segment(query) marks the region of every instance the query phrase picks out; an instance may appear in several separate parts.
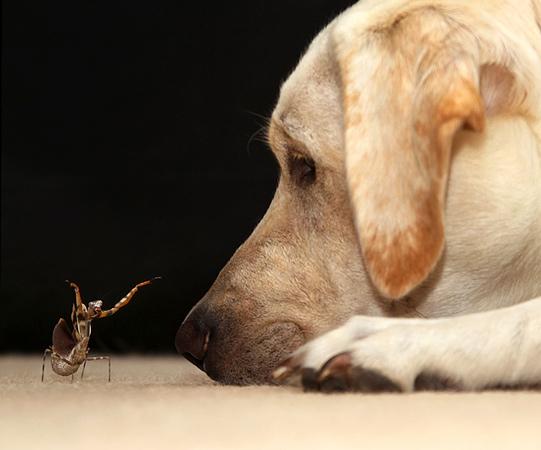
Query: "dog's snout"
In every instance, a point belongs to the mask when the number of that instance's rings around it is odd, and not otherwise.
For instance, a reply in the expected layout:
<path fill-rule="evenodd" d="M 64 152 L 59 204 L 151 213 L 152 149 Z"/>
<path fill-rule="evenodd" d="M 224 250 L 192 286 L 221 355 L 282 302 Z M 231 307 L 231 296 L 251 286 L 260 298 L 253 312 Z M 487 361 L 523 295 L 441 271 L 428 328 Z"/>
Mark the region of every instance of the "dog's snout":
<path fill-rule="evenodd" d="M 204 361 L 208 348 L 210 336 L 210 332 L 206 326 L 191 318 L 187 318 L 177 331 L 175 341 L 176 349 L 192 363 L 202 370 L 204 370 Z"/>

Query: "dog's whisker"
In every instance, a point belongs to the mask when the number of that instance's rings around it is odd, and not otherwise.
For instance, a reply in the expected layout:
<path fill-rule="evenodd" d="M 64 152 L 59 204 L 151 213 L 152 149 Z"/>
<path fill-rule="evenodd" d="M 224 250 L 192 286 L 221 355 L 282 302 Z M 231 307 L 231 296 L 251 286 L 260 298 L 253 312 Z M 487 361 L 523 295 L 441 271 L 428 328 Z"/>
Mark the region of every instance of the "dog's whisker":
<path fill-rule="evenodd" d="M 264 121 L 264 122 L 267 127 L 270 123 L 271 119 L 271 117 L 265 116 L 260 114 L 253 111 L 247 110 L 243 110 L 246 112 Z"/>
<path fill-rule="evenodd" d="M 253 133 L 249 138 L 247 142 L 246 149 L 247 153 L 250 153 L 250 147 L 253 141 L 257 141 L 262 143 L 266 143 L 266 140 L 261 139 L 261 140 L 258 139 L 259 135 L 266 130 L 266 125 L 262 126 Z"/>

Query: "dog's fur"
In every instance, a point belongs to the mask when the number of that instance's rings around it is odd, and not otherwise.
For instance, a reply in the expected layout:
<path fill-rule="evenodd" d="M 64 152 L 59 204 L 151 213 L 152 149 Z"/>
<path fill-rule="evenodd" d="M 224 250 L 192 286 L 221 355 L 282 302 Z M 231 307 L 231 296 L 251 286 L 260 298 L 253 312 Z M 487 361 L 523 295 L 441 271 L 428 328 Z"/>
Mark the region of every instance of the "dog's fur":
<path fill-rule="evenodd" d="M 229 383 L 265 382 L 280 360 L 305 342 L 360 314 L 343 326 L 301 347 L 276 376 L 305 368 L 305 385 L 363 389 L 397 388 L 405 391 L 421 386 L 428 375 L 452 381 L 454 387 L 475 389 L 493 386 L 541 383 L 541 2 L 537 0 L 413 0 L 363 0 L 342 14 L 318 35 L 284 86 L 271 120 L 269 142 L 282 170 L 279 186 L 266 216 L 221 272 L 213 287 L 186 320 L 211 333 L 203 364 L 210 377 Z"/>

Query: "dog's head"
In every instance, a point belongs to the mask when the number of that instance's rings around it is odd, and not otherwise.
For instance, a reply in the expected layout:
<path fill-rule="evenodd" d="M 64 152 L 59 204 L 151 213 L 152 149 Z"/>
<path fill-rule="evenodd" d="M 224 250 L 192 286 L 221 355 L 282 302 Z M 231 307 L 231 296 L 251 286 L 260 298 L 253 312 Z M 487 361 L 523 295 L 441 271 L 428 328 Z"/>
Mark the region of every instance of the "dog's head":
<path fill-rule="evenodd" d="M 505 70 L 491 74 L 495 81 L 482 88 L 481 57 L 478 42 L 471 34 L 434 9 L 385 14 L 378 10 L 367 15 L 357 6 L 337 19 L 316 38 L 294 72 L 282 88 L 280 98 L 273 114 L 268 134 L 270 146 L 282 170 L 277 191 L 265 217 L 220 273 L 214 285 L 184 321 L 176 336 L 177 349 L 218 381 L 241 384 L 267 381 L 272 369 L 293 350 L 312 337 L 336 326 L 354 314 L 385 315 L 428 278 L 440 259 L 444 245 L 444 204 L 454 134 L 464 127 L 476 132 L 483 130 L 485 106 L 481 89 L 491 91 L 491 108 L 498 109 L 507 101 L 493 85 L 506 85 L 514 89 L 514 82 Z"/>

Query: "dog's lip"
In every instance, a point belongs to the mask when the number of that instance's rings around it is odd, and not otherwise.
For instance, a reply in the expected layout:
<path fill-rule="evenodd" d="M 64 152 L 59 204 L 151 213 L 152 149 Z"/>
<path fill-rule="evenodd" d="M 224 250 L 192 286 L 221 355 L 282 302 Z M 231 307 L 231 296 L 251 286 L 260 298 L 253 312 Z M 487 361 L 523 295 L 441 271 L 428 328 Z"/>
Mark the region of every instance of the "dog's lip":
<path fill-rule="evenodd" d="M 181 354 L 185 358 L 201 370 L 201 371 L 206 372 L 205 369 L 204 365 L 205 361 L 205 357 L 201 360 L 196 358 L 191 354 L 187 352 Z"/>

